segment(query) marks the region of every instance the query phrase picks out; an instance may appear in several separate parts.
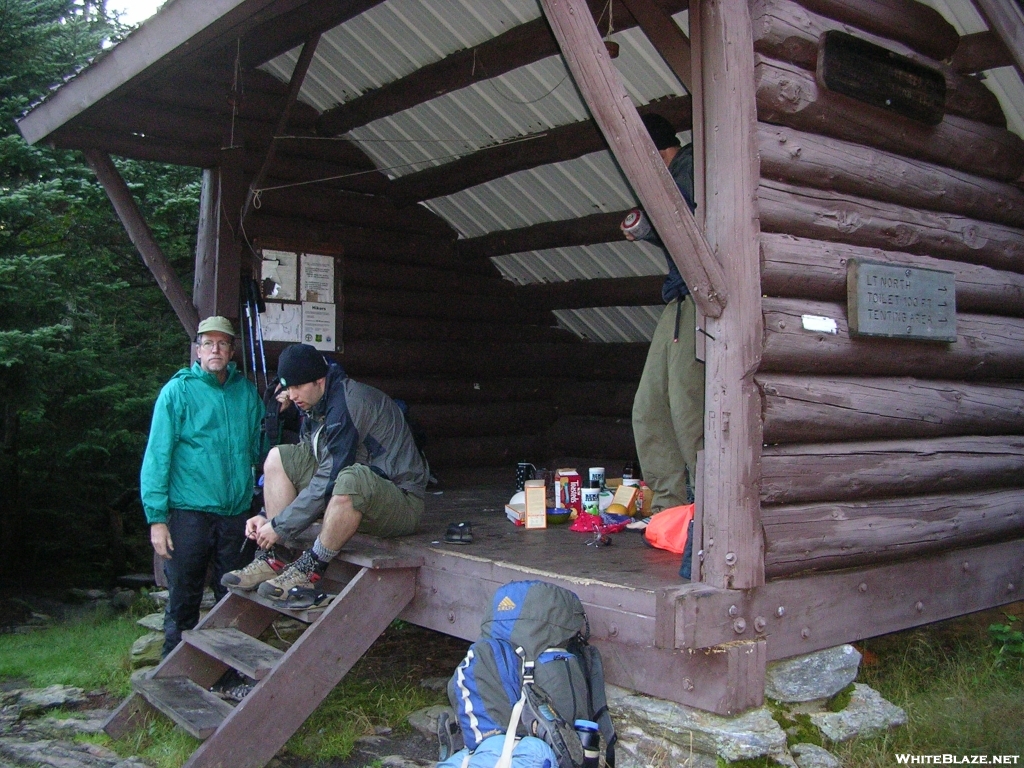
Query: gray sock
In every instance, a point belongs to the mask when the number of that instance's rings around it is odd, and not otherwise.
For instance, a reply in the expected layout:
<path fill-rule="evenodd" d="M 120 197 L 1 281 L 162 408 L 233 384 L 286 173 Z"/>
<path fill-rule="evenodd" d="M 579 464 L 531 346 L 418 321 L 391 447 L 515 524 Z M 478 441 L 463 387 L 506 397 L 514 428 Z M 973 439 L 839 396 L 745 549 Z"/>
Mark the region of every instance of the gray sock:
<path fill-rule="evenodd" d="M 338 554 L 340 550 L 331 550 L 325 547 L 318 536 L 312 547 L 312 554 L 322 563 L 327 564 Z"/>

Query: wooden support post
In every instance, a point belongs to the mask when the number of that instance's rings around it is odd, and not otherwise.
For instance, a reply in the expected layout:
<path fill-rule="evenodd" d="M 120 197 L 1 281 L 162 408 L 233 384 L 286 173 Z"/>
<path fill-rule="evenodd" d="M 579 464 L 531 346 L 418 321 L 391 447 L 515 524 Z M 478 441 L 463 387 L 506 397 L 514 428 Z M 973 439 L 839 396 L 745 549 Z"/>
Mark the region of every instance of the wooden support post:
<path fill-rule="evenodd" d="M 647 0 L 623 0 L 626 7 L 637 20 L 643 32 L 686 89 L 692 93 L 691 57 L 690 44 L 688 39 L 669 14 L 656 4 Z"/>
<path fill-rule="evenodd" d="M 726 299 L 726 283 L 723 271 L 698 229 L 695 221 L 658 153 L 608 56 L 588 8 L 583 0 L 542 0 L 541 4 L 571 73 L 616 159 L 636 192 L 687 284 L 700 310 L 713 318 L 721 315 Z"/>
<path fill-rule="evenodd" d="M 706 0 L 700 3 L 698 14 L 702 73 L 706 187 L 705 230 L 708 241 L 721 260 L 732 299 L 718 319 L 708 318 L 705 442 L 703 470 L 703 545 L 702 582 L 717 588 L 751 588 L 764 582 L 763 540 L 760 525 L 759 482 L 761 438 L 761 399 L 752 375 L 759 367 L 762 333 L 756 194 L 759 174 L 756 135 L 753 44 L 748 3 L 744 0 Z"/>
<path fill-rule="evenodd" d="M 189 338 L 195 337 L 199 322 L 199 316 L 191 298 L 187 295 L 167 259 L 156 242 L 124 180 L 120 175 L 109 156 L 100 150 L 88 149 L 83 152 L 87 162 L 98 178 L 130 238 L 170 303 Z"/>

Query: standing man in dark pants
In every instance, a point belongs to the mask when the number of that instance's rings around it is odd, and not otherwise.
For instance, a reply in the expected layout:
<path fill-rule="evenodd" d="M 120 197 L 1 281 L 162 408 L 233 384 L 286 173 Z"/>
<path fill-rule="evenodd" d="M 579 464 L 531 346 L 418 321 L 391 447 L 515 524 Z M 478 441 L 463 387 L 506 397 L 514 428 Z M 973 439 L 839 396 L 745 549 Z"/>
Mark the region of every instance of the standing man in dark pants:
<path fill-rule="evenodd" d="M 646 483 L 654 490 L 650 514 L 692 501 L 692 488 L 696 475 L 697 452 L 703 448 L 704 390 L 705 380 L 704 363 L 696 358 L 696 320 L 695 307 L 687 286 L 670 255 L 665 251 L 669 271 L 662 288 L 662 298 L 666 305 L 656 327 L 633 405 L 632 420 L 637 453 Z M 652 113 L 641 118 L 654 144 L 690 210 L 694 210 L 694 159 L 692 144 L 682 147 L 673 127 L 664 116 Z M 663 247 L 655 231 L 649 227 L 638 237 L 624 226 L 624 235 L 628 240 L 642 239 Z M 647 519 L 630 524 L 630 529 L 646 528 Z"/>
<path fill-rule="evenodd" d="M 218 599 L 227 591 L 220 583 L 221 576 L 236 567 L 245 536 L 245 524 L 253 493 L 253 468 L 259 459 L 261 418 L 265 410 L 255 388 L 231 362 L 236 332 L 228 319 L 216 315 L 200 322 L 196 343 L 198 361 L 191 368 L 179 370 L 163 388 L 156 402 L 140 478 L 142 503 L 151 529 L 151 541 L 157 555 L 164 559 L 169 592 L 164 622 L 164 657 L 180 642 L 182 632 L 197 625 L 208 564 L 213 559 L 213 590 Z"/>

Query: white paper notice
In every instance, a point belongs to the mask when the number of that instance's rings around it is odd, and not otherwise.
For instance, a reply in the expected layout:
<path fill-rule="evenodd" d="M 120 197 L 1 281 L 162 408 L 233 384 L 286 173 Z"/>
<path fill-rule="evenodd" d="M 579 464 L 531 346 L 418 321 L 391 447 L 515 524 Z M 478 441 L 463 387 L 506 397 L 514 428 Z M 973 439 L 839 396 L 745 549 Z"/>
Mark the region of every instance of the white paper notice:
<path fill-rule="evenodd" d="M 266 302 L 266 311 L 261 316 L 261 322 L 265 341 L 300 342 L 302 338 L 302 310 L 299 304 L 282 304 Z"/>
<path fill-rule="evenodd" d="M 337 346 L 335 333 L 336 323 L 336 305 L 332 303 L 325 303 L 303 302 L 302 307 L 302 341 L 313 346 L 318 350 L 335 351 Z"/>
<path fill-rule="evenodd" d="M 303 254 L 301 261 L 301 278 L 300 283 L 301 297 L 304 302 L 329 303 L 334 303 L 334 278 L 335 266 L 334 257 L 314 254 Z"/>
<path fill-rule="evenodd" d="M 263 258 L 261 267 L 262 287 L 264 298 L 282 301 L 297 301 L 297 276 L 298 254 L 264 249 L 262 253 Z"/>

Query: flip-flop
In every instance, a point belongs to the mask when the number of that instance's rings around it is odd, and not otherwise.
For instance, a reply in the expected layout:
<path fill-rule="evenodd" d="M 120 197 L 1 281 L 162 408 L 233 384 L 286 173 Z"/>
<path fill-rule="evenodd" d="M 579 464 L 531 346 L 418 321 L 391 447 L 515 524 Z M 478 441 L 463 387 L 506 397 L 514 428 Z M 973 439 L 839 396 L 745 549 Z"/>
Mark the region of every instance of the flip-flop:
<path fill-rule="evenodd" d="M 444 539 L 447 543 L 458 544 L 463 545 L 472 543 L 473 539 L 472 530 L 472 526 L 470 522 L 451 523 L 447 528 Z"/>

